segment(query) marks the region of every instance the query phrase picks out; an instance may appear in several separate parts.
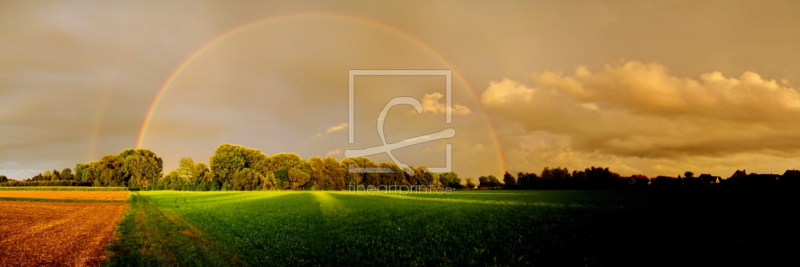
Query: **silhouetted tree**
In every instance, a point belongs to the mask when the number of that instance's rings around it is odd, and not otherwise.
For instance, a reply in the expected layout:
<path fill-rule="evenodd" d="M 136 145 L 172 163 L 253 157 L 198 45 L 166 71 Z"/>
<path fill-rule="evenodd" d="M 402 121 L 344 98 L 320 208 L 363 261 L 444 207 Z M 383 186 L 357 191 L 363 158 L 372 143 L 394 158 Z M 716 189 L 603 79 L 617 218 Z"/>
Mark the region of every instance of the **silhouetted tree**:
<path fill-rule="evenodd" d="M 503 177 L 504 185 L 506 189 L 511 189 L 516 187 L 516 181 L 515 179 L 510 173 L 506 172 L 505 173 Z"/>
<path fill-rule="evenodd" d="M 496 177 L 492 175 L 488 175 L 490 176 L 483 176 L 479 177 L 479 186 L 482 187 L 492 188 L 493 187 L 498 187 L 502 185 Z"/>

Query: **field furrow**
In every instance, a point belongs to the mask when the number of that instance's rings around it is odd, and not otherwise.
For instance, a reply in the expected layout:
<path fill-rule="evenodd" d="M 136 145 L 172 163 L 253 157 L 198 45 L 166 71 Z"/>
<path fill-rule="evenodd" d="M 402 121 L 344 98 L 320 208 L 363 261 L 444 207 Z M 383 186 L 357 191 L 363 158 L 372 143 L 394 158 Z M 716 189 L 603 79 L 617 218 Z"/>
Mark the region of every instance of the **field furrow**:
<path fill-rule="evenodd" d="M 0 201 L 0 248 L 0 266 L 95 266 L 105 259 L 103 247 L 112 239 L 116 224 L 125 209 L 126 203 L 74 202 L 4 201 Z"/>

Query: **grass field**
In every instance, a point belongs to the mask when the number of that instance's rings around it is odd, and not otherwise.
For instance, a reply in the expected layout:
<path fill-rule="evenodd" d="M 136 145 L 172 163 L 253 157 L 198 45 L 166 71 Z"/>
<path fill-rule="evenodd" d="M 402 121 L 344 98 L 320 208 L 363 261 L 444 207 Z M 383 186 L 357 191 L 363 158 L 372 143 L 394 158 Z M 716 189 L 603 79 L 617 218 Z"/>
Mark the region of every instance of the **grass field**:
<path fill-rule="evenodd" d="M 477 191 L 455 192 L 449 195 L 355 195 L 344 192 L 199 192 L 151 191 L 131 194 L 129 209 L 118 228 L 120 238 L 108 248 L 110 260 L 104 264 L 110 266 L 134 265 L 157 266 L 348 266 L 361 265 L 428 266 L 613 265 L 645 265 L 763 263 L 788 257 L 791 246 L 779 245 L 781 240 L 792 237 L 798 223 L 792 219 L 795 201 L 786 193 L 730 192 L 550 191 Z"/>
<path fill-rule="evenodd" d="M 105 259 L 104 246 L 110 242 L 116 228 L 118 219 L 122 217 L 126 205 L 122 202 L 110 203 L 88 202 L 60 202 L 4 201 L 0 200 L 0 266 L 96 266 Z"/>

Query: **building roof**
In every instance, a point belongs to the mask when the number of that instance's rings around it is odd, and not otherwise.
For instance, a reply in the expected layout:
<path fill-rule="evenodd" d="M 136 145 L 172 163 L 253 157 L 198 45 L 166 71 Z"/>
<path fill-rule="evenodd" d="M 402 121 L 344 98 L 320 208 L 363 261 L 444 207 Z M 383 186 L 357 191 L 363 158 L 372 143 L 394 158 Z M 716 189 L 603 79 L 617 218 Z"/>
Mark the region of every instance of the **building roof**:
<path fill-rule="evenodd" d="M 800 170 L 787 170 L 783 175 L 783 176 L 787 176 L 800 177 Z"/>
<path fill-rule="evenodd" d="M 747 176 L 747 174 L 745 170 L 737 170 L 732 176 L 732 177 L 735 176 Z"/>
<path fill-rule="evenodd" d="M 721 179 L 721 177 L 717 176 L 713 176 L 709 174 L 701 174 L 701 175 L 697 177 L 703 181 L 709 182 L 714 181 L 718 179 L 722 180 Z"/>

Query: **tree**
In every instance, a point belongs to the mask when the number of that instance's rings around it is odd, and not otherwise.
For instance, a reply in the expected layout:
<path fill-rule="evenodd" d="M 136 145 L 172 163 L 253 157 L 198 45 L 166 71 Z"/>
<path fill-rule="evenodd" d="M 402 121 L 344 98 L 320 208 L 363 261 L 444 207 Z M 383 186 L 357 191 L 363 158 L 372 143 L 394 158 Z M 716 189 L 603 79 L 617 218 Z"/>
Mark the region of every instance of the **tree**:
<path fill-rule="evenodd" d="M 559 167 L 555 168 L 545 167 L 543 170 L 539 179 L 540 181 L 540 186 L 543 188 L 559 188 L 564 186 L 571 176 L 567 168 L 563 168 Z"/>
<path fill-rule="evenodd" d="M 77 164 L 75 170 L 75 179 L 79 182 L 86 183 L 95 184 L 95 181 L 99 178 L 100 174 L 100 161 L 93 161 L 86 164 Z"/>
<path fill-rule="evenodd" d="M 290 183 L 289 182 L 289 178 L 288 171 L 284 169 L 282 169 L 275 172 L 274 173 L 274 177 L 276 181 L 276 186 L 281 189 L 285 189 L 289 188 Z"/>
<path fill-rule="evenodd" d="M 183 189 L 183 185 L 177 171 L 173 170 L 166 175 L 159 179 L 155 186 L 157 189 L 164 190 L 179 190 Z"/>
<path fill-rule="evenodd" d="M 127 182 L 126 176 L 123 171 L 124 162 L 124 158 L 118 154 L 111 155 L 107 155 L 101 158 L 100 163 L 100 177 L 99 184 L 95 185 L 104 186 L 127 186 L 128 180 Z M 99 180 L 95 180 L 96 184 Z"/>
<path fill-rule="evenodd" d="M 40 173 L 36 175 L 29 179 L 28 181 L 42 181 L 44 180 L 44 176 Z"/>
<path fill-rule="evenodd" d="M 496 177 L 492 175 L 488 175 L 490 176 L 483 176 L 479 177 L 479 186 L 482 187 L 488 187 L 488 188 L 501 186 L 502 185 Z"/>
<path fill-rule="evenodd" d="M 41 175 L 41 180 L 44 181 L 51 181 L 53 177 L 52 173 L 50 171 L 46 171 L 42 174 Z M 34 178 L 36 178 L 35 176 Z M 34 180 L 35 182 L 35 179 Z"/>
<path fill-rule="evenodd" d="M 466 187 L 471 190 L 472 189 L 474 189 L 476 185 L 474 184 L 473 179 L 472 177 L 467 177 L 466 180 Z"/>
<path fill-rule="evenodd" d="M 71 169 L 69 168 L 65 168 L 61 171 L 60 176 L 61 180 L 74 180 L 74 176 Z"/>
<path fill-rule="evenodd" d="M 262 176 L 256 172 L 248 168 L 245 168 L 235 174 L 232 180 L 233 188 L 236 190 L 243 191 L 247 190 L 260 189 L 259 185 L 261 181 Z"/>
<path fill-rule="evenodd" d="M 278 187 L 278 183 L 275 177 L 275 174 L 270 172 L 267 175 L 261 176 L 261 189 L 264 190 L 268 190 L 273 189 Z"/>
<path fill-rule="evenodd" d="M 4 175 L 0 175 L 0 183 L 5 183 L 9 181 L 9 179 Z"/>
<path fill-rule="evenodd" d="M 327 170 L 329 171 L 330 178 L 330 182 L 333 189 L 340 190 L 344 188 L 345 184 L 345 177 L 347 172 L 347 168 L 342 164 L 334 158 L 330 157 L 323 158 L 323 160 Z"/>
<path fill-rule="evenodd" d="M 330 182 L 329 183 L 330 177 L 330 172 L 322 159 L 318 157 L 311 157 L 309 160 L 309 165 L 311 166 L 312 172 L 311 179 L 311 183 L 316 187 L 322 187 L 323 185 L 327 186 Z"/>
<path fill-rule="evenodd" d="M 518 173 L 517 183 L 520 188 L 525 189 L 529 189 L 534 188 L 537 180 L 538 180 L 538 176 L 534 173 L 525 173 L 522 172 Z"/>
<path fill-rule="evenodd" d="M 434 188 L 438 188 L 437 187 L 442 184 L 437 180 L 439 179 L 434 179 L 434 173 L 429 172 L 426 166 L 419 166 L 421 167 L 412 168 L 414 175 L 408 177 L 411 179 L 416 179 L 416 183 Z"/>
<path fill-rule="evenodd" d="M 192 159 L 192 158 L 187 157 L 185 158 L 181 158 L 179 162 L 178 172 L 178 176 L 185 182 L 187 182 L 195 178 L 194 173 L 194 169 L 195 165 Z"/>
<path fill-rule="evenodd" d="M 349 184 L 352 183 L 357 185 L 362 184 L 363 178 L 363 173 L 352 173 L 349 171 L 350 167 L 356 168 L 363 167 L 360 164 L 359 158 L 346 158 L 342 160 L 341 165 L 342 169 L 345 170 L 345 184 Z"/>
<path fill-rule="evenodd" d="M 201 182 L 209 182 L 214 179 L 213 178 L 213 174 L 209 173 L 211 172 L 205 163 L 200 162 L 200 163 L 195 164 L 192 171 L 192 178 Z M 211 174 L 209 178 L 208 174 Z"/>
<path fill-rule="evenodd" d="M 702 185 L 702 181 L 698 178 L 694 176 L 694 173 L 690 171 L 686 171 L 684 174 L 684 178 L 683 181 L 684 185 L 689 186 L 700 186 Z"/>
<path fill-rule="evenodd" d="M 270 157 L 268 167 L 269 171 L 274 172 L 276 177 L 282 184 L 285 188 L 289 187 L 296 190 L 299 187 L 304 185 L 310 181 L 312 170 L 310 164 L 294 153 L 279 153 Z M 281 171 L 285 171 L 285 175 Z M 288 181 L 288 183 L 284 183 L 284 181 Z M 301 172 L 305 174 L 300 174 Z"/>
<path fill-rule="evenodd" d="M 378 168 L 392 170 L 390 172 L 377 173 L 379 184 L 387 185 L 398 184 L 402 184 L 405 179 L 403 172 L 398 165 L 393 162 L 383 162 L 378 164 Z"/>
<path fill-rule="evenodd" d="M 120 153 L 120 156 L 124 158 L 123 171 L 129 187 L 140 188 L 148 188 L 163 175 L 163 160 L 153 152 L 147 149 L 127 149 Z"/>
<path fill-rule="evenodd" d="M 456 173 L 452 172 L 447 172 L 439 174 L 438 178 L 442 185 L 446 187 L 454 188 L 458 189 L 459 188 L 463 188 L 463 185 L 461 185 L 461 180 Z"/>
<path fill-rule="evenodd" d="M 215 175 L 216 179 L 218 179 L 221 184 L 223 189 L 232 189 L 231 180 L 235 174 L 246 167 L 247 163 L 247 149 L 241 146 L 229 144 L 221 144 L 215 151 L 215 153 L 209 160 L 211 170 Z"/>
<path fill-rule="evenodd" d="M 292 189 L 296 189 L 310 181 L 310 175 L 299 168 L 296 167 L 291 169 L 288 172 L 288 176 L 290 184 Z"/>
<path fill-rule="evenodd" d="M 516 186 L 516 182 L 515 178 L 510 174 L 511 173 L 505 172 L 504 176 L 503 176 L 505 188 L 508 189 L 514 188 Z"/>

